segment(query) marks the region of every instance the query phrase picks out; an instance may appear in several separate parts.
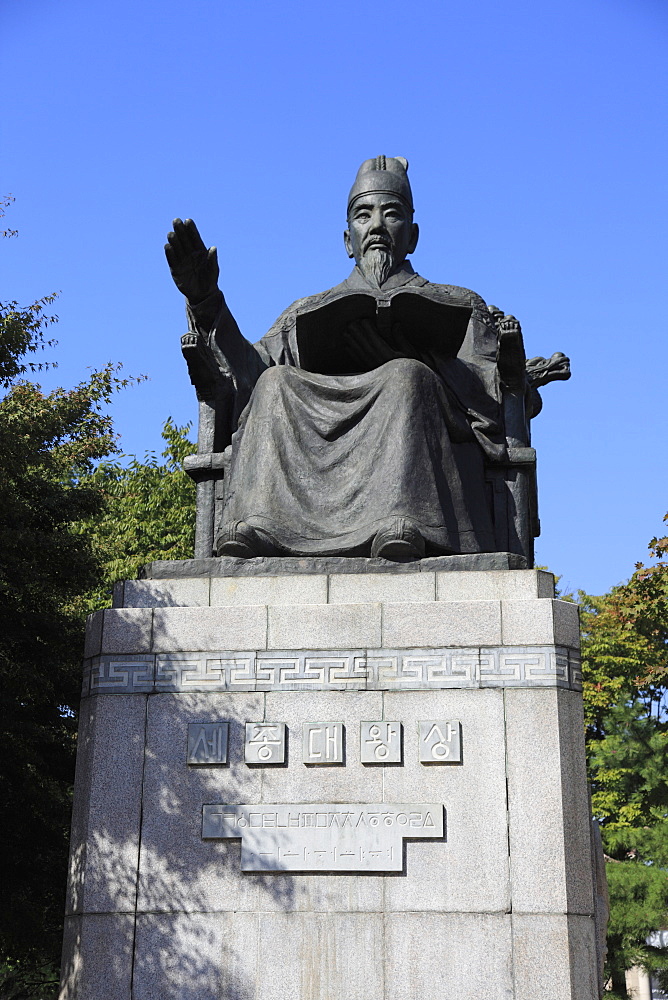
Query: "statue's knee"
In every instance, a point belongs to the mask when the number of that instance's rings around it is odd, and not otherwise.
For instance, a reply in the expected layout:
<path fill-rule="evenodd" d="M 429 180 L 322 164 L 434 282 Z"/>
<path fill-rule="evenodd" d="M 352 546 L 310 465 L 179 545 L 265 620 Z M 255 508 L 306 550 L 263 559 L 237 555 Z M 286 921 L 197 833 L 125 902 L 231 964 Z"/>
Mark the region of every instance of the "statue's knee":
<path fill-rule="evenodd" d="M 438 380 L 436 374 L 423 363 L 415 359 L 409 358 L 400 358 L 389 362 L 387 366 L 393 383 L 405 393 L 415 391 L 419 393 L 424 391 L 425 387 Z"/>
<path fill-rule="evenodd" d="M 289 366 L 279 365 L 275 365 L 266 369 L 260 376 L 256 384 L 256 391 L 260 391 L 263 395 L 270 394 L 281 391 L 281 387 L 289 380 L 292 374 Z"/>

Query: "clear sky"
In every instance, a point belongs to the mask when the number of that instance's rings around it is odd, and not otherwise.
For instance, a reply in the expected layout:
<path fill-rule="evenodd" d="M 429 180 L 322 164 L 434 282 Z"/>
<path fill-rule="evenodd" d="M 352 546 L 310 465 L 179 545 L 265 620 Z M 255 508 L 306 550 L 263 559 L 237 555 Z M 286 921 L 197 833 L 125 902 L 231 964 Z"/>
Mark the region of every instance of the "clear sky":
<path fill-rule="evenodd" d="M 42 379 L 45 386 L 71 385 L 108 360 L 122 361 L 128 374 L 148 374 L 151 380 L 120 395 L 112 408 L 124 452 L 161 449 L 160 428 L 170 414 L 180 424 L 196 418 L 195 401 L 178 345 L 185 326 L 181 297 L 171 283 L 161 247 L 174 215 L 195 218 L 206 242 L 219 248 L 222 288 L 245 336 L 256 341 L 292 300 L 338 283 L 350 270 L 341 239 L 347 191 L 361 160 L 381 153 L 408 157 L 421 238 L 412 263 L 428 279 L 469 287 L 522 321 L 528 356 L 564 351 L 572 359 L 573 379 L 543 389 L 544 410 L 534 423 L 542 527 L 536 555 L 569 585 L 600 593 L 629 576 L 668 509 L 665 383 L 668 359 L 666 305 L 668 8 L 663 0 L 396 0 L 317 2 L 230 0 L 6 0 L 0 5 L 1 189 L 17 197 L 6 221 L 21 235 L 0 245 L 1 298 L 26 302 L 59 289 L 58 370 Z"/>

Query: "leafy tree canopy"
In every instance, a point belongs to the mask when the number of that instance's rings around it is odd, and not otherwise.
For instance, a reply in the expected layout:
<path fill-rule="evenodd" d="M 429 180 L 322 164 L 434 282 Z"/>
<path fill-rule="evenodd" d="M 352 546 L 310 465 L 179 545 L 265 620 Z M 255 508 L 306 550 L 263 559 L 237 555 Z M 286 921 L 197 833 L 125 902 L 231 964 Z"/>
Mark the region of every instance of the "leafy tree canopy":
<path fill-rule="evenodd" d="M 195 485 L 183 470 L 183 458 L 195 450 L 195 446 L 188 438 L 189 425 L 178 427 L 168 418 L 163 428 L 162 436 L 165 443 L 160 462 L 154 453 L 147 453 L 141 462 L 134 456 L 120 456 L 119 460 L 101 462 L 89 478 L 88 483 L 99 491 L 105 502 L 100 508 L 72 528 L 75 533 L 85 535 L 91 542 L 100 566 L 100 573 L 96 587 L 82 596 L 82 607 L 86 612 L 109 606 L 111 587 L 115 581 L 136 578 L 142 565 L 153 560 L 189 558 L 193 556 L 195 523 Z"/>
<path fill-rule="evenodd" d="M 128 383 L 111 364 L 71 389 L 46 392 L 23 376 L 42 367 L 25 358 L 49 345 L 43 332 L 54 319 L 44 312 L 55 296 L 49 296 L 21 308 L 14 302 L 0 302 L 0 621 L 0 796 L 4 842 L 0 865 L 0 880 L 10 905 L 0 909 L 0 955 L 10 962 L 6 968 L 16 980 L 21 963 L 29 962 L 38 981 L 37 969 L 57 961 L 60 945 L 75 742 L 74 710 L 78 702 L 82 621 L 77 607 L 81 593 L 97 586 L 100 572 L 90 537 L 73 530 L 74 525 L 98 513 L 105 497 L 91 477 L 96 463 L 118 450 L 106 406 L 113 394 Z"/>
<path fill-rule="evenodd" d="M 627 997 L 623 972 L 636 964 L 643 965 L 661 983 L 668 985 L 668 955 L 646 944 L 650 932 L 668 926 L 668 717 L 666 701 L 668 682 L 668 538 L 655 538 L 650 542 L 651 565 L 638 564 L 630 580 L 599 599 L 581 594 L 582 606 L 584 697 L 588 756 L 594 816 L 599 820 L 608 863 L 606 869 L 610 894 L 611 916 L 608 931 L 608 968 L 614 990 L 610 997 Z"/>

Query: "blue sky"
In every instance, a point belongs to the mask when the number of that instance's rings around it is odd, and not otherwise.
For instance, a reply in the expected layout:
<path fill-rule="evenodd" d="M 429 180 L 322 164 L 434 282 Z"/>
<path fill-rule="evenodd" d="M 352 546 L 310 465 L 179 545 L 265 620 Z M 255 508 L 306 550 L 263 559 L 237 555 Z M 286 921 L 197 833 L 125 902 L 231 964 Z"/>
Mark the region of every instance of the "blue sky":
<path fill-rule="evenodd" d="M 196 418 L 195 403 L 178 346 L 185 325 L 180 296 L 172 285 L 161 248 L 173 215 L 195 218 L 206 241 L 219 247 L 222 287 L 246 337 L 256 341 L 291 300 L 338 283 L 350 269 L 342 244 L 346 194 L 361 160 L 382 153 L 408 157 L 421 238 L 412 263 L 430 280 L 465 285 L 521 320 L 529 356 L 563 350 L 572 359 L 573 379 L 544 388 L 544 410 L 534 423 L 543 532 L 537 547 L 537 560 L 563 575 L 564 584 L 599 593 L 629 576 L 668 509 L 664 378 L 668 359 L 666 305 L 668 9 L 661 0 L 491 0 L 318 4 L 159 0 L 4 0 L 0 14 L 1 188 L 17 197 L 6 222 L 20 231 L 19 239 L 0 243 L 1 297 L 25 302 L 59 289 L 58 370 L 44 377 L 43 385 L 71 385 L 108 360 L 122 361 L 128 374 L 148 374 L 151 380 L 118 396 L 112 410 L 125 452 L 161 449 L 160 426 L 170 414 L 180 424 Z"/>

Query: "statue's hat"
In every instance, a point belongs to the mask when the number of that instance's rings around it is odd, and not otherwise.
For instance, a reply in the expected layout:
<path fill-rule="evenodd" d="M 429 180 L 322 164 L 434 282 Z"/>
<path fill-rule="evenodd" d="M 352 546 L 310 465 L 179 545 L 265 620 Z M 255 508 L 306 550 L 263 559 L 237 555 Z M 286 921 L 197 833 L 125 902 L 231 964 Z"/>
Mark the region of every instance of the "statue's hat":
<path fill-rule="evenodd" d="M 404 157 L 387 157 L 383 155 L 364 161 L 359 169 L 349 195 L 348 204 L 348 210 L 354 201 L 362 195 L 372 193 L 386 193 L 399 196 L 413 211 L 413 202 L 411 188 L 407 175 L 408 163 Z"/>

